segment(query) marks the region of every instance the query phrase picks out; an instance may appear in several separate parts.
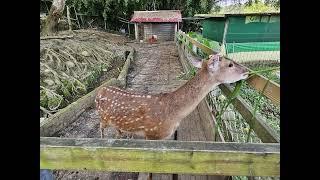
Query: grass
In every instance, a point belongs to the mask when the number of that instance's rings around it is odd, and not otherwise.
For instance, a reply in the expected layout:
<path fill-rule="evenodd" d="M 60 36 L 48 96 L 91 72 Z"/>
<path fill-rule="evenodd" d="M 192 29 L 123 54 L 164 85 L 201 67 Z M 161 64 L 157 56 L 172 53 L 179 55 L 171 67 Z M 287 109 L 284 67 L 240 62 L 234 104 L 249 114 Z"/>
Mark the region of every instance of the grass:
<path fill-rule="evenodd" d="M 243 83 L 238 82 L 230 85 L 234 91 L 232 96 L 225 97 L 219 88 L 217 88 L 209 94 L 209 104 L 217 111 L 216 118 L 219 127 L 222 132 L 226 129 L 229 133 L 225 132 L 223 133 L 228 141 L 243 142 L 251 142 L 260 143 L 261 141 L 254 132 L 251 132 L 249 124 L 242 117 L 232 105 L 231 102 L 233 96 L 238 95 L 242 97 L 254 110 L 257 114 L 261 115 L 268 125 L 273 129 L 280 135 L 280 107 L 275 105 L 266 97 L 251 87 L 244 81 Z M 262 75 L 271 80 L 280 83 L 280 80 L 278 76 L 274 75 L 274 72 L 265 70 L 274 70 L 277 66 L 259 65 L 250 67 L 255 71 L 260 71 Z M 222 122 L 225 127 L 226 128 L 222 128 Z M 238 86 L 241 84 L 241 87 Z"/>

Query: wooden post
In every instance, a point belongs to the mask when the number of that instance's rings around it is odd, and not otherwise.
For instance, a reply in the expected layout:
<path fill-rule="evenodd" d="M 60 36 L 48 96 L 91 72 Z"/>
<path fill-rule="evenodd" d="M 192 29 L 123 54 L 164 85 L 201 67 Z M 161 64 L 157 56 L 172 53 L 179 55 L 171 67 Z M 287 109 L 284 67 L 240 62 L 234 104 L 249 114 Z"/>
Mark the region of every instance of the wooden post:
<path fill-rule="evenodd" d="M 130 23 L 128 21 L 128 28 L 129 38 L 130 36 Z"/>
<path fill-rule="evenodd" d="M 223 38 L 222 43 L 222 47 L 227 48 L 225 47 L 226 45 L 226 37 L 228 29 L 229 24 L 229 20 L 227 17 L 226 20 L 224 30 Z M 222 53 L 226 53 L 224 55 L 228 54 L 227 53 L 225 48 L 224 50 L 226 51 Z"/>
<path fill-rule="evenodd" d="M 135 39 L 138 40 L 139 40 L 138 33 L 138 24 L 137 23 L 133 24 L 135 25 Z"/>
<path fill-rule="evenodd" d="M 78 17 L 78 15 L 74 6 L 73 7 L 75 14 L 78 26 L 79 30 L 81 28 Z"/>
<path fill-rule="evenodd" d="M 70 13 L 69 6 L 67 6 L 67 16 L 69 28 L 69 31 L 72 31 L 72 25 L 70 17 Z"/>
<path fill-rule="evenodd" d="M 174 29 L 174 33 L 175 35 L 173 36 L 176 36 L 177 30 L 177 23 L 175 23 Z M 174 42 L 176 42 L 176 38 L 174 38 Z"/>

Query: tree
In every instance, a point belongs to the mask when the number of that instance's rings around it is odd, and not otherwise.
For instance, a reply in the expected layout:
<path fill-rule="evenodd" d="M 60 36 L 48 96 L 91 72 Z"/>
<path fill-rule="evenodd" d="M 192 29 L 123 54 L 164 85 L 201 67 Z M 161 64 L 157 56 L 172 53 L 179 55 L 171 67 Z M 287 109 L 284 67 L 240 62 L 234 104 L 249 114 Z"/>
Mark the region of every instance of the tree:
<path fill-rule="evenodd" d="M 254 3 L 250 6 L 245 6 L 244 11 L 245 13 L 260 12 L 268 12 L 275 11 L 275 9 L 274 8 L 270 6 L 265 4 L 258 0 L 256 0 L 255 3 Z"/>
<path fill-rule="evenodd" d="M 49 13 L 47 17 L 45 26 L 43 29 L 42 34 L 45 35 L 51 35 L 56 33 L 58 29 L 58 22 L 61 17 L 62 16 L 65 4 L 65 0 L 53 0 Z"/>

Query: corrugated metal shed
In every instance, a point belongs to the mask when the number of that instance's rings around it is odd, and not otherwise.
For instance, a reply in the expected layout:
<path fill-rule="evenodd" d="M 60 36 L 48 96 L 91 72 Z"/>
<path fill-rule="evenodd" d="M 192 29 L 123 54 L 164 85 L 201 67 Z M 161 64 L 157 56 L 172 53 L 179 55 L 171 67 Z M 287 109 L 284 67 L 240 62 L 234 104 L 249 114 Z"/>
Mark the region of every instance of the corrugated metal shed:
<path fill-rule="evenodd" d="M 158 41 L 172 41 L 174 40 L 175 32 L 177 31 L 178 23 L 183 21 L 182 20 L 181 14 L 180 10 L 161 10 L 157 11 L 134 11 L 134 15 L 130 21 L 135 23 L 136 37 L 137 40 L 147 40 L 153 36 L 151 35 L 156 35 Z"/>
<path fill-rule="evenodd" d="M 160 40 L 166 41 L 170 41 L 174 40 L 175 26 L 175 24 L 173 23 L 148 23 L 144 24 L 144 37 L 146 37 L 147 38 L 152 36 L 153 35 L 157 35 L 157 38 Z"/>

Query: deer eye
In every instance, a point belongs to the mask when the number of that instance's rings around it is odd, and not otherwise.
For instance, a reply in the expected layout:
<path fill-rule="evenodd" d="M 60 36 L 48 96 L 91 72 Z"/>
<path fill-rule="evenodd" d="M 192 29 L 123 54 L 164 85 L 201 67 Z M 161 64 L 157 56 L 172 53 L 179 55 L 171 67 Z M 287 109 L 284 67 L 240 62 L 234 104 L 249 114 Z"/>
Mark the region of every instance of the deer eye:
<path fill-rule="evenodd" d="M 230 62 L 229 67 L 233 67 L 233 64 L 231 63 Z"/>

